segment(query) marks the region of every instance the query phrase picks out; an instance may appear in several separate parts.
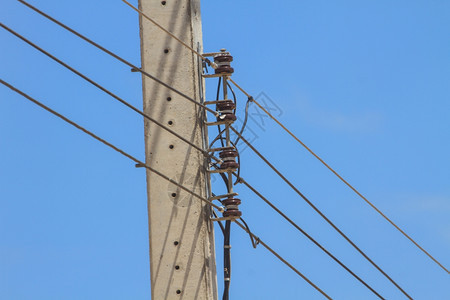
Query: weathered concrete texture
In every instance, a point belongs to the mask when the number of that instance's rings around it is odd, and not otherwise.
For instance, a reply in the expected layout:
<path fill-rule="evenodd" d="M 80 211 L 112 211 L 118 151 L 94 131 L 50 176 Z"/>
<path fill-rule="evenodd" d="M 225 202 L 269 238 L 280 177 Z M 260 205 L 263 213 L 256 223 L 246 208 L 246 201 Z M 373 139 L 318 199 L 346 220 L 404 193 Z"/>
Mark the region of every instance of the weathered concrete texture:
<path fill-rule="evenodd" d="M 217 289 L 212 225 L 209 220 L 206 205 L 196 198 L 148 171 L 147 176 L 152 300 L 179 299 L 217 299 Z M 191 52 L 146 19 L 141 18 L 141 35 L 142 69 L 198 101 L 203 91 L 199 90 L 198 58 Z M 145 120 L 146 162 L 153 167 L 206 198 L 204 157 L 199 152 L 154 124 Z M 143 81 L 144 112 L 165 124 L 187 139 L 202 147 L 201 125 L 198 107 L 164 87 L 144 76 Z M 202 40 L 201 31 L 200 0 L 170 0 L 166 1 L 152 0 L 140 0 L 139 4 L 142 11 L 196 50 Z"/>

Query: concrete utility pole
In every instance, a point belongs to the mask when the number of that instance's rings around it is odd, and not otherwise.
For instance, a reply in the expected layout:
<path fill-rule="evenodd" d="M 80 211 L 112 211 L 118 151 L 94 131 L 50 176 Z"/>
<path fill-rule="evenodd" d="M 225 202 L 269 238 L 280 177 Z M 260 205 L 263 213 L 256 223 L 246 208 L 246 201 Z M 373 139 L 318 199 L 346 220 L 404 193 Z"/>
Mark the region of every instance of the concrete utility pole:
<path fill-rule="evenodd" d="M 214 245 L 213 224 L 209 219 L 210 213 L 206 204 L 147 170 L 148 204 L 150 248 L 151 287 L 153 300 L 180 299 L 217 299 L 217 286 Z M 142 68 L 178 90 L 199 101 L 204 93 L 201 76 L 201 63 L 194 54 L 147 20 L 140 17 Z M 146 163 L 199 194 L 207 199 L 208 178 L 206 174 L 205 158 L 202 154 L 166 131 L 146 120 L 145 127 Z M 172 129 L 187 139 L 201 147 L 203 142 L 203 115 L 198 107 L 150 79 L 144 76 L 143 81 L 144 112 Z M 202 52 L 202 40 L 200 6 L 200 0 L 139 0 L 139 7 L 142 11 L 196 50 Z"/>

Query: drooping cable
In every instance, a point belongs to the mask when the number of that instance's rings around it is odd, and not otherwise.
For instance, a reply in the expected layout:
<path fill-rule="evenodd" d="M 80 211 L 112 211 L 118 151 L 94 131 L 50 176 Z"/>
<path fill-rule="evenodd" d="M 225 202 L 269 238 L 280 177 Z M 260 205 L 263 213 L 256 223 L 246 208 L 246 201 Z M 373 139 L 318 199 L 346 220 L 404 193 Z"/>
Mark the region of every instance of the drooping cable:
<path fill-rule="evenodd" d="M 336 176 L 346 185 L 352 190 L 370 206 L 404 236 L 409 240 L 432 260 L 450 275 L 450 271 L 445 267 L 440 262 L 421 246 L 410 236 L 388 217 L 370 201 L 364 196 L 352 185 L 346 180 L 335 170 L 329 165 L 294 134 L 275 117 L 268 111 L 259 103 L 255 99 L 253 102 L 262 110 L 283 129 L 319 161 Z M 234 81 L 230 78 L 229 80 L 240 90 L 248 97 L 252 97 L 247 92 Z"/>
<path fill-rule="evenodd" d="M 243 218 L 241 217 L 240 219 L 244 225 L 247 230 L 249 236 L 252 244 L 253 248 L 256 249 L 258 244 L 259 244 L 259 238 L 254 238 L 254 235 L 252 235 L 250 228 Z"/>
<path fill-rule="evenodd" d="M 138 164 L 141 165 L 150 171 L 161 177 L 171 183 L 175 185 L 186 192 L 208 204 L 217 209 L 221 208 L 204 197 L 203 197 L 185 187 L 181 184 L 170 178 L 157 170 L 153 168 L 117 147 L 105 140 L 96 135 L 78 124 L 52 109 L 18 89 L 1 79 L 0 78 L 0 83 L 4 85 L 15 92 L 21 95 L 28 100 L 63 120 L 78 129 L 87 134 L 93 138 L 109 147 Z"/>
<path fill-rule="evenodd" d="M 368 261 L 393 284 L 406 296 L 410 299 L 412 299 L 400 285 L 395 281 L 380 267 L 371 259 L 369 258 L 367 254 L 363 251 L 345 234 L 320 210 L 302 193 L 276 168 L 249 142 L 232 126 L 229 128 L 236 134 L 241 137 L 242 141 L 259 157 L 282 179 L 312 208 L 334 229 Z"/>
<path fill-rule="evenodd" d="M 246 103 L 245 110 L 245 114 L 244 121 L 242 125 L 241 129 L 238 136 L 237 137 L 235 141 L 236 146 L 237 145 L 239 141 L 240 137 L 243 133 L 246 127 L 248 119 L 249 111 L 249 107 L 251 103 L 252 102 L 254 101 L 253 97 L 248 97 L 248 99 Z"/>
<path fill-rule="evenodd" d="M 237 98 L 233 88 L 232 87 L 227 80 L 227 85 L 230 90 L 232 93 L 233 99 L 235 106 L 234 113 L 236 113 L 237 105 Z"/>
<path fill-rule="evenodd" d="M 219 132 L 219 133 L 213 140 L 210 144 L 210 147 L 208 148 L 212 148 L 212 147 L 217 140 L 222 139 L 223 139 L 223 133 L 227 130 L 228 126 L 229 126 L 231 125 L 227 124 L 224 129 Z"/>

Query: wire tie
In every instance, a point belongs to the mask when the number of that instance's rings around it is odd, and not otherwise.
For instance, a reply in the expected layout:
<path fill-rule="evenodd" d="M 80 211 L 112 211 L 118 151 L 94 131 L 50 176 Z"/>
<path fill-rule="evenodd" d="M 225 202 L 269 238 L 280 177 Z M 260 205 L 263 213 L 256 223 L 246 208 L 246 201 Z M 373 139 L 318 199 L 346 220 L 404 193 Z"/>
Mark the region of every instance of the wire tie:
<path fill-rule="evenodd" d="M 231 249 L 231 245 L 224 245 L 224 248 L 227 249 Z"/>

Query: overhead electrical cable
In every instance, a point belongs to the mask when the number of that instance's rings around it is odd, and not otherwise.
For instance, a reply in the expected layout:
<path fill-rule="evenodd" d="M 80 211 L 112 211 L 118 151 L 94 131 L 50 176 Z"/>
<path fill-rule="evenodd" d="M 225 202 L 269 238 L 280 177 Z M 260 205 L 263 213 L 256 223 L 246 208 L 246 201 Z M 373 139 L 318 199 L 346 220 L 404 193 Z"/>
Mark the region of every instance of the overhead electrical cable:
<path fill-rule="evenodd" d="M 80 125 L 57 112 L 35 99 L 1 79 L 0 78 L 0 83 L 1 83 L 15 92 L 42 108 L 56 116 L 85 133 L 119 153 L 145 168 L 154 173 L 188 193 L 197 198 L 217 209 L 221 208 L 207 199 L 203 197 L 192 191 L 176 181 L 168 177 L 162 173 L 157 170 L 153 168 L 117 147 L 88 130 Z"/>
<path fill-rule="evenodd" d="M 293 226 L 330 257 L 348 272 L 356 279 L 360 282 L 365 286 L 379 298 L 381 299 L 385 299 L 367 283 L 357 275 L 353 271 L 337 258 L 323 246 L 291 219 L 257 190 L 245 180 L 241 177 L 235 172 L 232 174 L 237 178 L 236 182 L 243 184 L 248 188 L 256 195 L 265 202 Z M 226 185 L 228 184 L 225 176 L 222 176 L 223 180 L 224 180 Z M 256 248 L 254 243 L 252 242 L 253 246 Z M 218 169 L 218 167 L 216 164 L 215 168 Z"/>
<path fill-rule="evenodd" d="M 239 182 L 246 186 L 254 193 L 265 202 L 300 232 L 330 257 L 355 278 L 361 283 L 374 293 L 377 297 L 381 299 L 386 299 L 375 290 L 367 283 L 357 275 L 342 262 L 330 252 L 310 235 L 291 219 L 257 190 L 251 185 L 242 178 L 238 178 Z"/>
<path fill-rule="evenodd" d="M 283 129 L 292 137 L 299 143 L 311 154 L 317 159 L 346 185 L 352 190 L 370 206 L 379 214 L 393 226 L 403 235 L 408 239 L 417 247 L 445 271 L 450 274 L 449 270 L 421 246 L 411 237 L 397 225 L 379 209 L 370 201 L 364 196 L 352 185 L 347 181 L 336 171 L 321 158 L 304 143 L 285 126 L 275 117 L 259 103 L 255 100 L 252 101 L 262 110 Z M 230 78 L 229 80 L 240 90 L 248 97 L 252 97 L 247 92 L 234 81 Z"/>
<path fill-rule="evenodd" d="M 101 90 L 115 99 L 150 121 L 172 134 L 176 137 L 193 147 L 197 150 L 201 152 L 206 156 L 210 156 L 207 152 L 200 147 L 191 142 L 174 131 L 156 120 L 143 112 L 123 99 L 102 86 L 96 82 L 80 72 L 70 66 L 35 44 L 21 35 L 5 25 L 0 22 L 0 26 L 36 49 L 60 64 L 77 75 Z"/>
<path fill-rule="evenodd" d="M 305 195 L 299 191 L 297 187 L 290 182 L 280 171 L 276 168 L 248 141 L 232 126 L 230 126 L 230 129 L 241 138 L 242 141 L 256 154 L 284 181 L 304 200 L 331 226 L 351 245 L 369 262 L 400 290 L 402 293 L 410 299 L 412 299 L 388 274 L 384 271 L 371 259 L 346 235 L 327 217 L 325 216 L 323 212 L 318 209 Z"/>
<path fill-rule="evenodd" d="M 209 60 L 209 59 L 205 57 L 200 53 L 184 42 L 179 38 L 168 30 L 155 21 L 154 19 L 145 14 L 140 10 L 125 0 L 122 0 L 122 1 L 146 19 L 153 23 L 156 26 L 173 38 L 200 58 L 206 62 L 211 66 L 214 67 L 214 63 Z"/>
<path fill-rule="evenodd" d="M 218 116 L 217 112 L 204 105 L 180 91 L 138 67 L 121 57 L 112 52 L 88 38 L 66 25 L 57 20 L 45 13 L 23 0 L 17 0 L 20 2 L 51 21 L 72 33 L 94 46 L 118 60 L 151 79 L 172 91 L 182 97 L 193 103 L 198 106 L 212 113 L 216 116 Z"/>
<path fill-rule="evenodd" d="M 0 22 L 0 26 L 7 30 L 30 45 L 70 70 L 79 76 L 92 84 L 127 106 L 143 116 L 161 127 L 195 148 L 205 154 L 205 151 L 196 145 L 190 142 L 170 129 L 153 119 L 136 108 L 127 102 L 103 87 L 78 71 L 68 65 L 57 58 L 22 36 L 8 27 L 1 23 Z M 240 138 L 241 134 L 238 134 L 239 139 Z M 207 155 L 213 158 L 213 156 Z M 239 179 L 239 174 L 237 176 Z M 216 159 L 217 161 L 220 159 Z M 359 278 L 356 279 L 360 280 Z"/>
<path fill-rule="evenodd" d="M 238 221 L 236 219 L 235 223 L 247 233 L 253 237 L 256 240 L 265 248 L 281 261 L 306 281 L 324 296 L 328 299 L 331 300 L 333 299 L 329 296 L 322 290 L 312 282 L 304 275 L 300 272 L 279 254 L 269 246 L 257 236 L 251 232 L 243 225 Z"/>
<path fill-rule="evenodd" d="M 65 25 L 46 14 L 34 7 L 22 0 L 17 0 L 24 4 L 37 12 L 52 21 L 59 25 L 93 45 L 124 63 L 136 70 L 147 76 L 166 87 L 171 90 L 175 92 L 181 96 L 194 103 L 217 115 L 217 112 L 216 112 L 201 104 L 197 102 L 193 99 L 186 95 L 173 88 L 153 76 L 149 74 L 137 67 L 120 57 L 89 39 L 80 34 L 74 30 Z M 238 85 L 237 87 L 242 91 L 243 91 Z M 232 81 L 234 84 L 236 82 Z M 404 292 L 405 296 L 407 294 Z M 398 285 L 395 286 L 399 287 Z M 250 96 L 246 93 L 250 97 Z"/>
<path fill-rule="evenodd" d="M 230 78 L 228 79 L 239 89 L 261 109 L 280 126 L 309 152 L 334 174 L 345 184 L 351 189 L 394 227 L 424 253 L 444 270 L 449 274 L 450 274 L 449 270 L 421 246 L 411 237 L 405 232 L 388 217 L 379 209 L 365 197 L 354 187 L 332 168 L 322 159 L 305 144 L 270 113 L 258 102 L 242 88 L 235 82 Z M 190 47 L 173 34 L 166 29 L 151 18 L 125 0 L 121 0 L 140 14 L 142 16 L 150 21 L 155 25 L 186 47 L 191 51 L 205 60 L 205 57 Z"/>
<path fill-rule="evenodd" d="M 170 178 L 124 151 L 105 140 L 71 120 L 35 99 L 8 83 L 1 79 L 0 78 L 0 83 L 47 111 L 63 120 L 78 129 L 100 142 L 133 161 L 143 166 L 150 171 L 154 173 L 195 197 L 217 209 L 221 208 L 205 198 L 185 187 L 181 184 Z M 318 291 L 328 299 L 332 299 L 316 285 L 304 275 L 300 272 L 262 241 L 237 221 L 235 222 L 245 231 L 259 241 L 259 243 L 267 249 L 280 260 L 289 267 Z"/>

